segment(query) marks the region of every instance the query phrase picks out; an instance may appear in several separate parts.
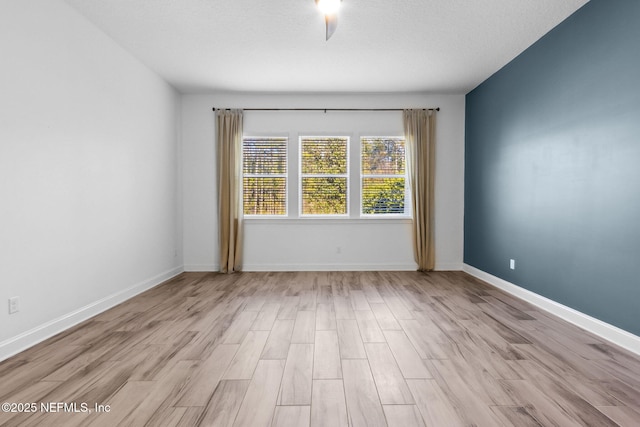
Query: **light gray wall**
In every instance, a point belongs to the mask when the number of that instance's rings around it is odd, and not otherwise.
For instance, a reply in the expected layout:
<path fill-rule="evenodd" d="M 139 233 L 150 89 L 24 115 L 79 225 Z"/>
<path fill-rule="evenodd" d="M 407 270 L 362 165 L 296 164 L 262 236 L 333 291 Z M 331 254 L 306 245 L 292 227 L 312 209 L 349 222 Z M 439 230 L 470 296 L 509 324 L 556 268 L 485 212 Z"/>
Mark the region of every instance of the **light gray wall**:
<path fill-rule="evenodd" d="M 218 93 L 218 94 L 184 95 L 182 104 L 183 132 L 184 257 L 186 270 L 216 271 L 218 267 L 218 243 L 214 136 L 215 122 L 212 107 L 261 107 L 368 108 L 441 107 L 437 121 L 436 188 L 436 268 L 441 269 L 460 269 L 462 265 L 464 95 L 379 94 L 363 95 L 304 95 L 242 94 Z M 334 220 L 299 219 L 295 220 L 268 220 L 246 221 L 245 243 L 245 268 L 249 270 L 335 270 L 416 269 L 412 252 L 411 224 L 407 221 L 384 222 L 352 219 Z M 401 113 L 310 113 L 288 112 L 267 113 L 247 112 L 245 118 L 245 131 L 251 134 L 269 134 L 286 132 L 295 144 L 300 134 L 336 132 L 351 135 L 355 142 L 360 135 L 382 133 L 403 134 Z M 339 245 L 342 253 L 336 253 Z"/>
<path fill-rule="evenodd" d="M 0 1 L 0 51 L 2 55 L 0 80 L 0 359 L 136 292 L 181 271 L 178 171 L 178 128 L 179 97 L 176 91 L 63 2 L 55 0 Z M 7 299 L 14 296 L 21 297 L 21 311 L 8 315 Z"/>

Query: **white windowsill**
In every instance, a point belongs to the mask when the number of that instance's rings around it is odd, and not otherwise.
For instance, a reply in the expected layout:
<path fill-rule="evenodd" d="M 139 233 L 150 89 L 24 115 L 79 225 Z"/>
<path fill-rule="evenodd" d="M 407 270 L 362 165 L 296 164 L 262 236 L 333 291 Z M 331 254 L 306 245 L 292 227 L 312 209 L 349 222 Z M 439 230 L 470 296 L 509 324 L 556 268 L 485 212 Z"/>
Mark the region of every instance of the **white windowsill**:
<path fill-rule="evenodd" d="M 266 224 L 277 224 L 281 225 L 288 224 L 303 225 L 301 224 L 310 225 L 328 224 L 335 225 L 346 224 L 350 225 L 363 224 L 392 224 L 405 223 L 409 224 L 413 221 L 411 217 L 398 216 L 382 218 L 360 217 L 341 217 L 337 218 L 325 217 L 292 218 L 284 217 L 275 217 L 262 218 L 252 216 L 243 218 L 245 222 L 257 225 Z"/>

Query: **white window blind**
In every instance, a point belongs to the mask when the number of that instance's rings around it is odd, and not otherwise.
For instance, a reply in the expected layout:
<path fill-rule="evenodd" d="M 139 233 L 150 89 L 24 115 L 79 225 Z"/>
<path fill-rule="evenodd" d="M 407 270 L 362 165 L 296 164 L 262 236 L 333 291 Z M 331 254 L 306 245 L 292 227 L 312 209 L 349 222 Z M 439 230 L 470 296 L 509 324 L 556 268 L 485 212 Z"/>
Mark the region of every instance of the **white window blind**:
<path fill-rule="evenodd" d="M 300 137 L 300 177 L 301 215 L 348 215 L 348 165 L 349 137 Z"/>
<path fill-rule="evenodd" d="M 405 215 L 405 211 L 407 195 L 406 188 L 406 171 L 405 142 L 403 138 L 383 137 L 362 137 L 361 142 L 361 211 L 363 215 Z"/>
<path fill-rule="evenodd" d="M 251 138 L 243 138 L 243 202 L 245 215 L 287 215 L 287 153 L 288 137 L 273 137 Z"/>

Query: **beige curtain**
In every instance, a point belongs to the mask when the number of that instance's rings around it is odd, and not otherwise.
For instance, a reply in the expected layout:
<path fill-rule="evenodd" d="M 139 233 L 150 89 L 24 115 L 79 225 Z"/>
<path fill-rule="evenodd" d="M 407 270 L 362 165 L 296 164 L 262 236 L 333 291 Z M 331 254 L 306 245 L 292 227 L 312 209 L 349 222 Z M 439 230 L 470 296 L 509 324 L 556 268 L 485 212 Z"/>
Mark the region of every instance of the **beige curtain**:
<path fill-rule="evenodd" d="M 404 128 L 407 151 L 407 164 L 409 172 L 409 181 L 412 197 L 414 255 L 419 271 L 432 271 L 435 265 L 434 240 L 434 216 L 433 212 L 434 196 L 435 140 L 435 110 L 404 110 L 403 115 Z"/>
<path fill-rule="evenodd" d="M 242 219 L 243 215 L 242 194 L 242 140 L 243 118 L 242 110 L 216 110 L 216 134 L 218 169 L 219 238 L 220 248 L 220 272 L 229 273 L 241 270 L 242 240 Z"/>

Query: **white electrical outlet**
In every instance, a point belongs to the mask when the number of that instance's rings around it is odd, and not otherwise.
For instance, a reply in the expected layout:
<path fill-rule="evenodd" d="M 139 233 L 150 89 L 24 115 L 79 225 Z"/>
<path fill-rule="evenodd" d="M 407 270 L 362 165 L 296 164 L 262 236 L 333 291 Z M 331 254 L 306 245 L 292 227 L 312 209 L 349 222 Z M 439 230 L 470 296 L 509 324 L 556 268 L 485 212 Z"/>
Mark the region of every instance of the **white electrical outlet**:
<path fill-rule="evenodd" d="M 510 269 L 515 270 L 515 261 L 514 259 L 510 259 Z"/>
<path fill-rule="evenodd" d="M 13 314 L 19 311 L 20 309 L 20 297 L 11 297 L 13 298 L 9 298 L 9 314 Z"/>

